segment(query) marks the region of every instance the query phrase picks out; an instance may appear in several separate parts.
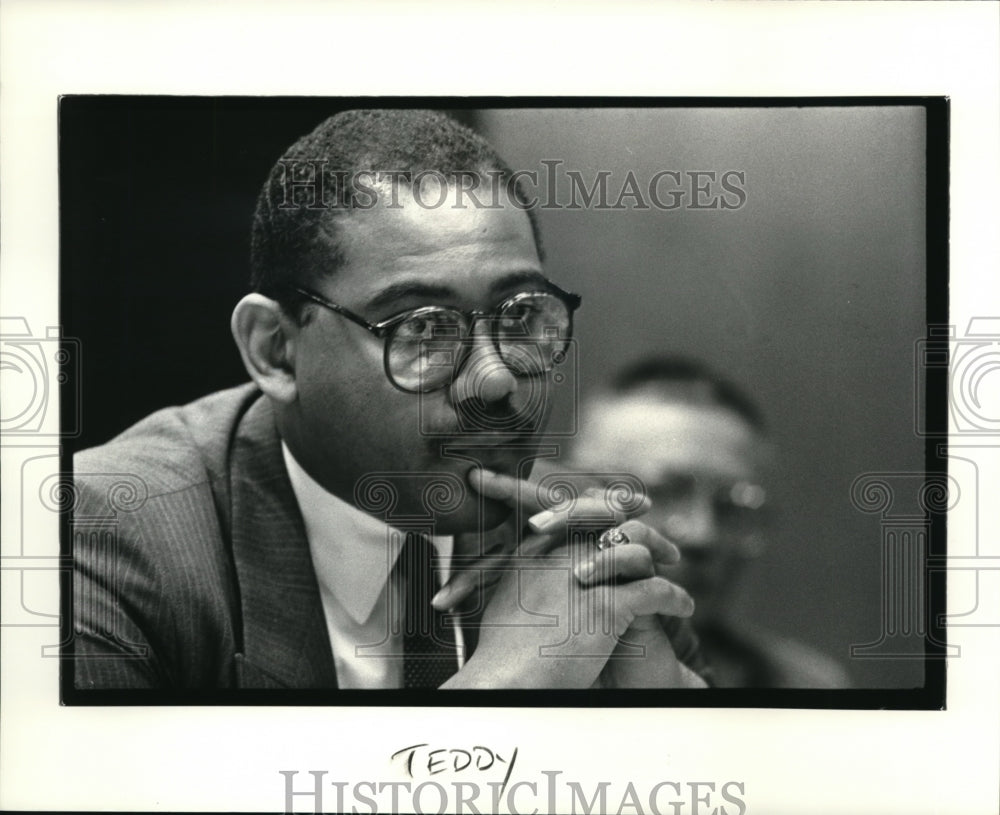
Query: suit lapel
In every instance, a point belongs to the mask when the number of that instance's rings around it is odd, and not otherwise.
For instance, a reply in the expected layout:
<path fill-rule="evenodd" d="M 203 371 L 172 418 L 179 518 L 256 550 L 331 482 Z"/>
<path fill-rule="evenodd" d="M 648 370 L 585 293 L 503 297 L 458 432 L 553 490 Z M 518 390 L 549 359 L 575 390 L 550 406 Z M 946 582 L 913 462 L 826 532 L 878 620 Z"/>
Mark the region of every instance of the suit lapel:
<path fill-rule="evenodd" d="M 326 623 L 303 523 L 285 468 L 273 412 L 268 399 L 262 396 L 251 406 L 239 424 L 233 444 L 231 462 L 233 555 L 239 584 L 243 627 L 243 654 L 237 659 L 240 687 L 336 688 L 335 671 Z"/>

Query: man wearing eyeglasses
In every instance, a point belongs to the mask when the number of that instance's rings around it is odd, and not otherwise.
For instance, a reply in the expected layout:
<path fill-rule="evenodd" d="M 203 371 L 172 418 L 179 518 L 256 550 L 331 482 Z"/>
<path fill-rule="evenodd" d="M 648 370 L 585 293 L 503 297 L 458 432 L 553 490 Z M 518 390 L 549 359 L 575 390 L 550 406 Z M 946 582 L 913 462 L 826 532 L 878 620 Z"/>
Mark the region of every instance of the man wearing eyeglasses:
<path fill-rule="evenodd" d="M 77 688 L 471 688 L 701 687 L 694 645 L 678 619 L 691 615 L 691 598 L 662 574 L 679 556 L 675 546 L 635 517 L 649 502 L 614 507 L 602 493 L 584 495 L 572 510 L 555 506 L 526 483 L 550 408 L 548 380 L 568 349 L 578 298 L 544 276 L 536 219 L 511 172 L 482 139 L 445 117 L 425 111 L 360 111 L 340 113 L 294 144 L 275 166 L 259 197 L 252 233 L 252 289 L 234 310 L 231 329 L 253 384 L 154 415 L 106 445 L 76 457 L 81 517 L 100 499 L 101 474 L 129 472 L 141 480 L 142 506 L 119 516 L 115 580 L 106 579 L 93 544 L 77 545 L 75 683 Z M 576 524 L 590 510 L 591 528 Z"/>
<path fill-rule="evenodd" d="M 811 647 L 740 619 L 732 612 L 738 585 L 748 565 L 762 553 L 769 527 L 767 483 L 773 453 L 759 409 L 740 389 L 701 363 L 680 357 L 654 356 L 637 361 L 618 373 L 609 392 L 587 404 L 571 458 L 582 470 L 622 469 L 642 479 L 654 505 L 644 519 L 680 547 L 683 558 L 666 573 L 689 592 L 696 604 L 692 620 L 716 687 L 793 688 L 848 688 L 849 680 L 841 665 Z"/>

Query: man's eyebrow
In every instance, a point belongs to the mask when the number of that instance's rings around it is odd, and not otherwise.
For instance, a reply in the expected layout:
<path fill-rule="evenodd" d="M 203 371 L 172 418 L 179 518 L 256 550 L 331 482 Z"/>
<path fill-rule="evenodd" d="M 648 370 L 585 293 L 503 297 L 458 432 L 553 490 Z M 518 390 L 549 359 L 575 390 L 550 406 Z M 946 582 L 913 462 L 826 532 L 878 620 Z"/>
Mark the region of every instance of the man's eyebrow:
<path fill-rule="evenodd" d="M 455 291 L 449 287 L 441 284 L 434 284 L 412 281 L 403 281 L 389 286 L 379 292 L 367 303 L 367 308 L 373 311 L 377 311 L 407 297 L 418 298 L 446 298 L 455 297 Z"/>
<path fill-rule="evenodd" d="M 454 298 L 458 296 L 455 290 L 446 285 L 416 281 L 401 281 L 388 286 L 375 295 L 367 304 L 366 309 L 376 313 L 398 301 L 406 298 L 441 299 Z M 549 290 L 553 285 L 540 272 L 528 270 L 509 274 L 493 282 L 489 290 L 491 295 L 499 295 L 517 287 L 527 285 L 534 289 Z"/>
<path fill-rule="evenodd" d="M 541 272 L 527 270 L 507 275 L 495 281 L 490 287 L 490 294 L 498 295 L 519 286 L 529 286 L 533 289 L 548 290 L 554 286 Z"/>

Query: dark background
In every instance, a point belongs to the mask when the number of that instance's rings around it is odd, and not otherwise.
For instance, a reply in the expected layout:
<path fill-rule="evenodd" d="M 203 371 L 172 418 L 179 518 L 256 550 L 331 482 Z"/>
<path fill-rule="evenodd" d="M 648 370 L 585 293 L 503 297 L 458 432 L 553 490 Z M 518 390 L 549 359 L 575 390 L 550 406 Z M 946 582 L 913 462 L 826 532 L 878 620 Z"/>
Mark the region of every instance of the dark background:
<path fill-rule="evenodd" d="M 877 640 L 881 632 L 882 572 L 880 519 L 850 504 L 853 479 L 867 472 L 922 472 L 924 442 L 914 434 L 914 350 L 926 330 L 925 174 L 926 116 L 921 106 L 682 107 L 451 110 L 459 119 L 481 130 L 513 168 L 543 171 L 540 159 L 555 159 L 591 178 L 600 170 L 647 179 L 660 169 L 745 171 L 747 204 L 738 210 L 549 210 L 541 213 L 549 277 L 585 296 L 577 330 L 582 398 L 598 389 L 620 365 L 647 352 L 668 351 L 702 358 L 746 388 L 761 404 L 781 453 L 774 493 L 780 521 L 770 547 L 748 579 L 737 611 L 751 620 L 811 643 L 844 661 L 860 687 L 904 688 L 923 684 L 923 664 L 913 660 L 849 660 L 848 646 Z M 68 336 L 81 339 L 81 436 L 72 443 L 77 450 L 106 440 L 155 409 L 184 402 L 247 379 L 229 333 L 229 314 L 247 286 L 250 222 L 258 190 L 273 163 L 290 143 L 340 108 L 328 99 L 63 98 L 60 110 L 62 322 Z"/>

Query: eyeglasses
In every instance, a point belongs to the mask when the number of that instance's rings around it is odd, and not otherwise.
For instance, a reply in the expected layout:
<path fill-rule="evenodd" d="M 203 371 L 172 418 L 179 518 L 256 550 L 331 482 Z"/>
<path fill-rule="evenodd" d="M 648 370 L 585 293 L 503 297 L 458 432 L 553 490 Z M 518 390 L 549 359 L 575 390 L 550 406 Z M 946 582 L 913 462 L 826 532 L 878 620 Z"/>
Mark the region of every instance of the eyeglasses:
<path fill-rule="evenodd" d="M 699 500 L 707 500 L 713 514 L 713 518 L 719 532 L 726 537 L 741 538 L 759 532 L 765 522 L 767 498 L 764 488 L 757 484 L 744 481 L 716 483 L 693 475 L 676 473 L 664 478 L 658 483 L 648 487 L 654 505 L 661 505 L 668 517 L 682 523 Z"/>
<path fill-rule="evenodd" d="M 515 376 L 532 376 L 547 373 L 564 359 L 572 334 L 572 315 L 582 302 L 580 296 L 563 290 L 550 283 L 552 290 L 521 292 L 506 299 L 491 311 L 463 311 L 449 307 L 427 306 L 403 312 L 374 324 L 309 289 L 294 287 L 298 294 L 360 325 L 384 341 L 384 370 L 391 383 L 400 390 L 410 393 L 426 393 L 446 387 L 454 381 L 473 346 L 471 338 L 474 325 L 484 318 L 490 322 L 490 334 L 499 357 Z"/>

